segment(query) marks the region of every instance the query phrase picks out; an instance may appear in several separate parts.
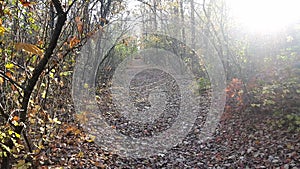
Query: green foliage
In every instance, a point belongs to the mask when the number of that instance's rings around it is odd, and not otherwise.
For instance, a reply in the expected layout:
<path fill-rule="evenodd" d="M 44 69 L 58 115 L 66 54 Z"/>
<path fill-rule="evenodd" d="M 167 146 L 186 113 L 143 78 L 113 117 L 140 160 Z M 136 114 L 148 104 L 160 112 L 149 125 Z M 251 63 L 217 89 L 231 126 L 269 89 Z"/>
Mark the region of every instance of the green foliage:
<path fill-rule="evenodd" d="M 210 80 L 208 78 L 200 77 L 198 80 L 198 84 L 197 82 L 198 86 L 199 92 L 200 93 L 209 89 L 210 89 L 211 85 Z"/>
<path fill-rule="evenodd" d="M 132 54 L 137 52 L 138 48 L 137 47 L 137 40 L 133 37 L 129 38 L 126 38 L 121 41 L 123 42 L 119 42 L 114 48 L 115 55 L 117 55 L 121 61 L 122 60 L 126 58 L 126 57 L 132 55 Z"/>
<path fill-rule="evenodd" d="M 288 69 L 278 69 L 274 74 L 262 76 L 254 81 L 255 84 L 253 88 L 250 88 L 249 94 L 253 97 L 250 105 L 257 111 L 259 110 L 262 113 L 272 114 L 274 116 L 274 120 L 272 124 L 276 127 L 285 128 L 290 131 L 299 132 L 300 128 L 299 124 L 300 122 L 299 105 L 298 101 L 300 100 L 299 93 L 300 86 L 299 81 L 298 75 Z M 270 81 L 267 80 L 270 79 Z"/>
<path fill-rule="evenodd" d="M 291 132 L 300 132 L 300 115 L 298 114 L 292 114 L 286 113 L 286 115 L 282 115 L 282 112 L 277 112 L 275 113 L 274 114 L 274 118 L 277 120 L 272 121 L 271 126 L 272 124 L 274 128 L 283 128 L 288 131 Z"/>

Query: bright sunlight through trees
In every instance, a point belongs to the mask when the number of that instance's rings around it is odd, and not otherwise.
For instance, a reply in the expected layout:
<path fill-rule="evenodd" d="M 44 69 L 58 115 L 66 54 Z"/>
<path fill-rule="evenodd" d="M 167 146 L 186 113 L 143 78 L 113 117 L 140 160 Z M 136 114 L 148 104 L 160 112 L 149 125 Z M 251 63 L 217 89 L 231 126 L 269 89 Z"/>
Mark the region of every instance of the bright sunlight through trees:
<path fill-rule="evenodd" d="M 273 33 L 281 31 L 291 24 L 295 23 L 300 22 L 299 18 L 300 14 L 299 11 L 300 1 L 296 0 L 284 0 L 286 1 L 278 0 L 236 0 L 228 0 L 228 6 L 232 11 L 232 17 L 244 28 L 248 31 L 255 33 Z"/>

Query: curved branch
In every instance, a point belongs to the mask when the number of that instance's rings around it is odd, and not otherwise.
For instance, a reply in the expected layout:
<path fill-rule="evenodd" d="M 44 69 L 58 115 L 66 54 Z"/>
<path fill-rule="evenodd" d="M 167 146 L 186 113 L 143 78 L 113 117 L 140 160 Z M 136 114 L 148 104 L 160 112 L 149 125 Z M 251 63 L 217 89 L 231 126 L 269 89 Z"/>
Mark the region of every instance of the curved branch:
<path fill-rule="evenodd" d="M 26 86 L 24 92 L 24 97 L 22 103 L 22 111 L 20 115 L 20 120 L 21 122 L 25 122 L 26 120 L 29 101 L 34 88 L 39 78 L 48 62 L 52 55 L 55 48 L 56 48 L 59 37 L 62 31 L 62 29 L 66 21 L 67 17 L 67 13 L 63 11 L 63 9 L 59 0 L 52 0 L 53 3 L 56 10 L 58 14 L 58 18 L 48 47 L 45 52 L 44 56 L 38 64 L 34 70 L 33 73 L 32 77 L 27 81 Z M 15 131 L 20 134 L 23 128 L 24 127 L 20 127 Z"/>
<path fill-rule="evenodd" d="M 7 80 L 16 87 L 19 88 L 21 88 L 23 91 L 25 88 L 9 77 L 2 71 L 0 69 L 0 76 L 1 76 Z"/>
<path fill-rule="evenodd" d="M 6 114 L 4 109 L 1 103 L 0 104 L 0 113 L 6 120 L 9 119 L 9 115 Z"/>

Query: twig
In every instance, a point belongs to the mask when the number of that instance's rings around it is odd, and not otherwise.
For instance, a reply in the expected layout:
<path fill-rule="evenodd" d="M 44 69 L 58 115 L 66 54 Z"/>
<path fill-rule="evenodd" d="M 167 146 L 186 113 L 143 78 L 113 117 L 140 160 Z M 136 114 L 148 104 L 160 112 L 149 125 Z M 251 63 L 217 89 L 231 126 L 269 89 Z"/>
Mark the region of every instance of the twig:
<path fill-rule="evenodd" d="M 7 80 L 13 85 L 17 88 L 22 88 L 20 89 L 25 90 L 25 88 L 19 84 L 9 77 L 2 71 L 0 69 L 0 76 L 1 76 Z M 18 90 L 17 90 L 20 95 L 21 95 L 21 92 Z"/>
<path fill-rule="evenodd" d="M 0 104 L 0 115 L 1 113 L 2 117 L 3 115 L 6 120 L 9 119 L 9 115 L 6 114 L 4 109 L 1 103 Z"/>
<path fill-rule="evenodd" d="M 23 123 L 24 122 L 26 121 L 28 105 L 29 103 L 30 97 L 36 84 L 38 80 L 49 60 L 52 56 L 53 52 L 57 45 L 57 42 L 62 31 L 62 29 L 65 24 L 65 22 L 67 18 L 67 13 L 64 12 L 60 2 L 59 0 L 52 0 L 54 6 L 58 14 L 58 18 L 48 47 L 45 52 L 44 57 L 43 57 L 35 68 L 32 77 L 27 81 L 26 86 L 24 92 L 24 98 L 22 103 L 22 107 L 23 111 L 20 115 L 20 119 Z M 23 128 L 21 128 L 16 131 L 17 133 L 21 133 L 22 129 Z"/>
<path fill-rule="evenodd" d="M 67 14 L 69 11 L 75 3 L 77 0 L 74 0 L 68 8 L 66 12 Z"/>

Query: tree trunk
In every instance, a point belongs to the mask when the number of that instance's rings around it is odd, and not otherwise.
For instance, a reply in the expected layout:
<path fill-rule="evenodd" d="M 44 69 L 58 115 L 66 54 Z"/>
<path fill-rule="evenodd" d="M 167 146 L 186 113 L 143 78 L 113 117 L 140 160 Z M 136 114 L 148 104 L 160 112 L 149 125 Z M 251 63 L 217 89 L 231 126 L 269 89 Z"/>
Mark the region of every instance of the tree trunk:
<path fill-rule="evenodd" d="M 36 84 L 40 76 L 48 62 L 51 57 L 54 50 L 57 45 L 58 40 L 67 17 L 67 15 L 63 10 L 61 4 L 59 0 L 52 0 L 53 3 L 56 10 L 58 14 L 58 19 L 53 33 L 49 44 L 48 48 L 47 48 L 43 58 L 39 63 L 35 69 L 34 69 L 32 77 L 27 81 L 26 86 L 24 90 L 24 94 L 22 102 L 22 107 L 20 115 L 20 121 L 26 124 L 27 118 L 27 110 L 31 95 Z M 1 169 L 7 169 L 11 168 L 10 164 L 11 154 L 7 151 L 7 156 L 2 159 L 2 162 Z M 21 135 L 24 127 L 24 125 L 21 125 L 16 127 L 15 132 Z M 7 142 L 7 146 L 11 148 L 13 148 L 13 143 L 11 140 Z"/>
<path fill-rule="evenodd" d="M 191 46 L 194 51 L 195 49 L 195 38 L 196 34 L 195 27 L 195 11 L 194 0 L 190 0 L 191 14 Z"/>
<path fill-rule="evenodd" d="M 154 31 L 153 29 L 154 32 L 157 31 L 158 26 L 157 25 L 157 5 L 156 0 L 153 0 L 153 21 Z"/>
<path fill-rule="evenodd" d="M 186 40 L 185 29 L 185 25 L 184 27 L 185 23 L 184 24 L 185 20 L 184 15 L 183 0 L 180 0 L 180 14 L 182 25 L 182 29 L 181 30 L 182 40 L 184 44 L 186 44 Z"/>

